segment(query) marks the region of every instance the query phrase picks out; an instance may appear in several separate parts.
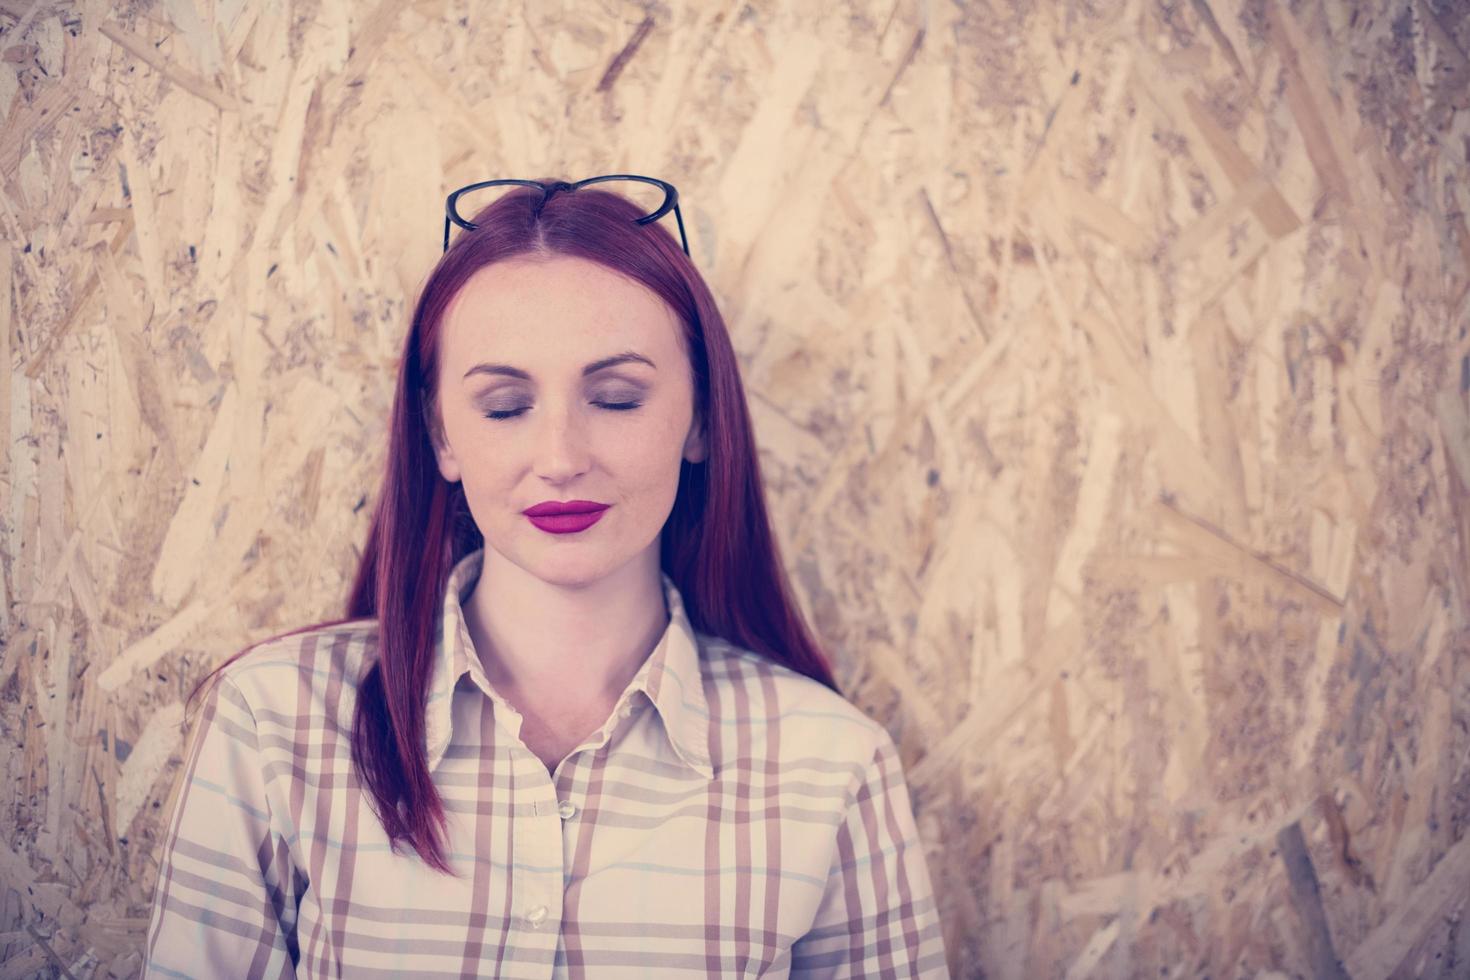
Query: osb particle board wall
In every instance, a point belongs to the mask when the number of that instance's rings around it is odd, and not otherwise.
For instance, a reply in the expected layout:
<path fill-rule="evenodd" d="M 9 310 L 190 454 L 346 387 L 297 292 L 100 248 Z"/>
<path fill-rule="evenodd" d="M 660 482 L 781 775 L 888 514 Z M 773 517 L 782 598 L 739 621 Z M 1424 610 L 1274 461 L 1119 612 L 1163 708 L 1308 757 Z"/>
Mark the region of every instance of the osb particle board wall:
<path fill-rule="evenodd" d="M 680 185 L 695 257 L 723 303 L 746 374 L 785 558 L 853 700 L 887 724 L 902 746 L 956 976 L 1335 976 L 1464 976 L 1470 969 L 1470 633 L 1465 622 L 1470 571 L 1470 232 L 1470 9 L 1451 0 L 1194 0 L 1186 2 L 520 3 L 172 0 L 131 5 L 0 0 L 0 279 L 1 587 L 0 976 L 130 976 L 136 969 L 183 744 L 181 698 L 204 671 L 242 644 L 338 611 L 377 483 L 394 361 L 414 291 L 437 253 L 444 192 L 474 178 L 633 171 Z"/>

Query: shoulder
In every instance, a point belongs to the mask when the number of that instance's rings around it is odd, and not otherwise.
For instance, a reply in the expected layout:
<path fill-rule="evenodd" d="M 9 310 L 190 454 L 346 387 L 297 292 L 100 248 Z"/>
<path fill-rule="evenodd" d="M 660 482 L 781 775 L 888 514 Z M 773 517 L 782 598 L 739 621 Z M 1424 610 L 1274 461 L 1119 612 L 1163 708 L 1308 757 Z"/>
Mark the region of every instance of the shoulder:
<path fill-rule="evenodd" d="M 374 620 L 354 620 L 311 627 L 269 639 L 253 646 L 220 672 L 220 684 L 234 688 L 263 728 L 305 710 L 315 713 L 354 705 L 357 685 L 377 657 L 377 628 Z"/>
<path fill-rule="evenodd" d="M 772 659 L 721 638 L 698 633 L 706 691 L 721 697 L 721 708 L 744 716 L 755 725 L 780 726 L 795 739 L 813 746 L 831 743 L 844 746 L 843 756 L 854 752 L 869 759 L 882 740 L 889 738 L 885 728 L 842 695 L 818 681 Z"/>

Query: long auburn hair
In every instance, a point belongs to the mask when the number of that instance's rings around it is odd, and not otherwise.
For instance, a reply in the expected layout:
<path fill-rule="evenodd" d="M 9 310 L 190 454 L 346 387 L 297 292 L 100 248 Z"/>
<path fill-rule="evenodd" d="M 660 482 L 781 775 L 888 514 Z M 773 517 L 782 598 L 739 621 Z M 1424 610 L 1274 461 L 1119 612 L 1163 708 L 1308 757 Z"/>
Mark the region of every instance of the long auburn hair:
<path fill-rule="evenodd" d="M 401 357 L 390 425 L 386 470 L 343 620 L 376 619 L 379 656 L 357 685 L 351 757 L 393 851 L 404 841 L 432 868 L 454 876 L 445 856 L 446 818 L 442 799 L 431 779 L 426 756 L 426 694 L 435 655 L 435 638 L 449 573 L 458 560 L 484 545 L 460 485 L 443 480 L 429 440 L 442 322 L 449 303 L 475 272 L 493 263 L 525 255 L 564 255 L 594 261 L 648 288 L 673 310 L 681 322 L 695 385 L 695 409 L 704 425 L 706 460 L 682 463 L 677 496 L 661 535 L 661 567 L 680 590 L 693 628 L 758 653 L 840 692 L 830 666 L 794 600 L 769 522 L 748 406 L 726 325 L 703 278 L 669 232 L 658 224 L 638 225 L 641 208 L 616 193 L 586 187 L 545 197 L 533 188 L 516 189 L 483 208 L 432 269 L 421 291 Z M 209 681 L 259 642 L 229 658 L 197 684 L 189 700 Z"/>

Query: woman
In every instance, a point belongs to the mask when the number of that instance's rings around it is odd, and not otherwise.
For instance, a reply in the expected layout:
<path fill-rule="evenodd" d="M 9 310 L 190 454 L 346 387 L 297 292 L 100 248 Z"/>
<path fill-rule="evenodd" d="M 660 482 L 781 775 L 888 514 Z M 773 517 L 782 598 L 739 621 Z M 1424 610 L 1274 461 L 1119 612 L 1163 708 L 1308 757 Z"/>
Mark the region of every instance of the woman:
<path fill-rule="evenodd" d="M 345 620 L 259 644 L 217 670 L 168 834 L 147 945 L 147 976 L 587 976 L 784 975 L 947 976 L 938 916 L 898 757 L 886 731 L 843 699 L 791 596 L 768 523 L 749 418 L 727 329 L 701 276 L 656 217 L 678 206 L 674 188 L 650 178 L 615 176 L 666 189 L 665 205 L 652 214 L 591 181 L 520 186 L 464 220 L 451 196 L 450 219 L 466 228 L 433 269 L 419 299 L 399 370 L 385 480 Z"/>

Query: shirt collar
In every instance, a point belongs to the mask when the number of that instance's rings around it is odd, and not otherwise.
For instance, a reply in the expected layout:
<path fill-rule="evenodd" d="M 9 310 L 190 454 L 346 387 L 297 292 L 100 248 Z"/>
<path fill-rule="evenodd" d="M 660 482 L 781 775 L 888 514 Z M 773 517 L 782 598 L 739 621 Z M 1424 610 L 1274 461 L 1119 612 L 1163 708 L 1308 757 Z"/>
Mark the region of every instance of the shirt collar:
<path fill-rule="evenodd" d="M 709 780 L 714 776 L 709 753 L 709 714 L 699 662 L 699 644 L 680 593 L 666 572 L 660 575 L 670 619 L 663 636 L 623 692 L 615 711 L 635 699 L 639 690 L 653 703 L 663 722 L 664 730 L 680 760 Z M 435 660 L 426 696 L 426 749 L 430 772 L 438 766 L 450 744 L 452 724 L 452 694 L 465 673 L 498 706 L 506 704 L 488 682 L 469 635 L 462 604 L 477 581 L 484 563 L 482 548 L 467 555 L 453 567 L 448 580 L 435 639 Z"/>

